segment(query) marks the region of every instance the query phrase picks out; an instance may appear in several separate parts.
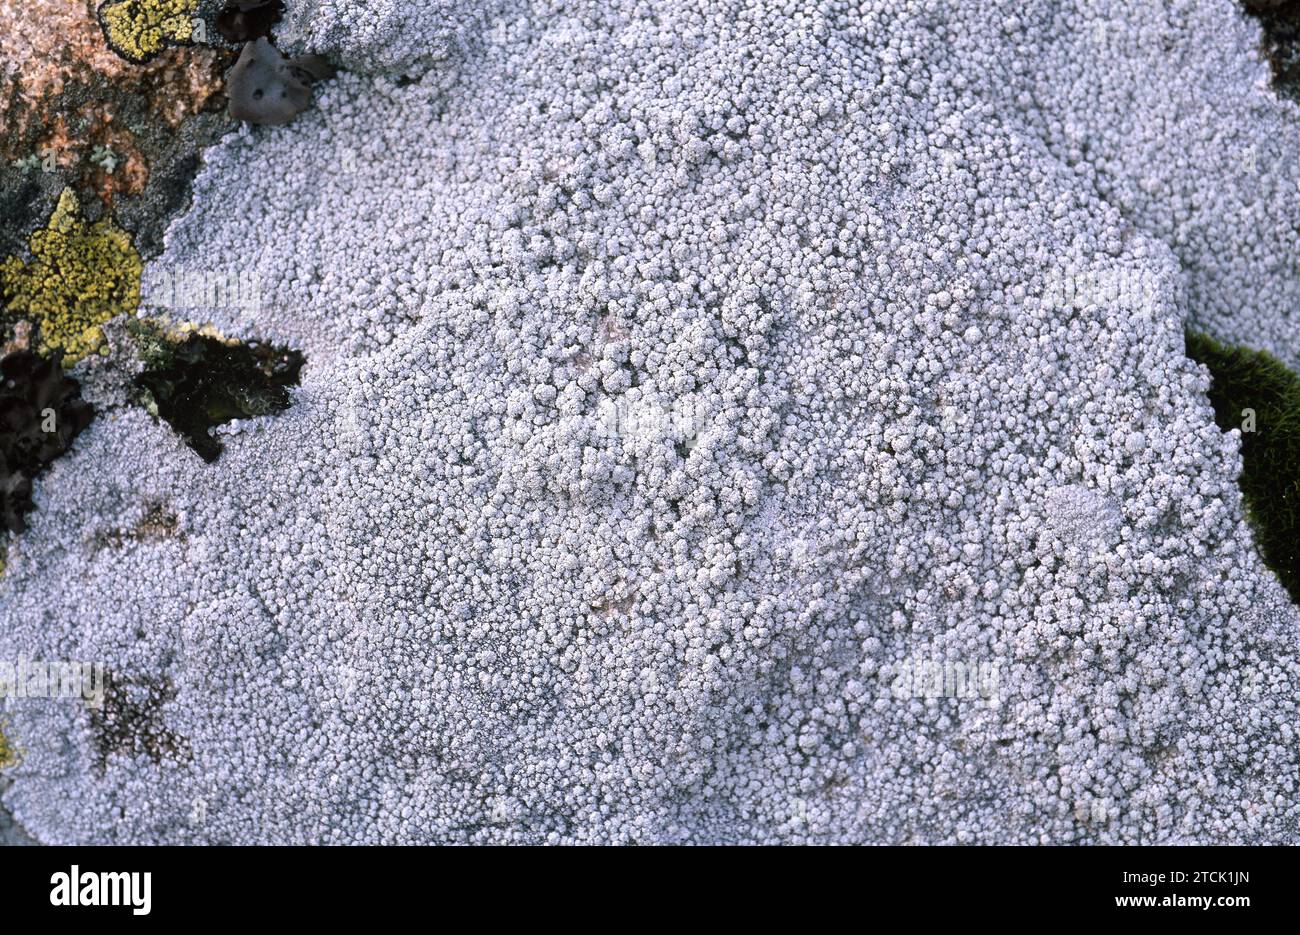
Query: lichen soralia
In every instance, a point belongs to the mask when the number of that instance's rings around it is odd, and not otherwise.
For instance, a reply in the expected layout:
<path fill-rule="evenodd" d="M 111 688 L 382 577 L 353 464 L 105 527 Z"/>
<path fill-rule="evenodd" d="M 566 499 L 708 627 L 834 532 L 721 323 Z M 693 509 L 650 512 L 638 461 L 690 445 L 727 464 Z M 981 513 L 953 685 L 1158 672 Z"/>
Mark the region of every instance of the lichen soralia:
<path fill-rule="evenodd" d="M 258 308 L 205 308 L 217 327 L 301 346 L 313 359 L 303 390 L 266 445 L 232 444 L 209 472 L 137 409 L 118 407 L 112 432 L 87 432 L 82 469 L 45 484 L 42 522 L 3 582 L 0 627 L 13 654 L 51 658 L 73 645 L 132 678 L 178 689 L 148 722 L 188 741 L 189 759 L 99 752 L 83 712 L 47 704 L 14 711 L 15 730 L 44 768 L 18 776 L 4 798 L 25 830 L 44 843 L 1294 843 L 1300 835 L 1296 609 L 1253 553 L 1238 491 L 1239 443 L 1212 424 L 1205 371 L 1183 355 L 1183 322 L 1291 358 L 1299 291 L 1288 185 L 1300 134 L 1263 78 L 1258 28 L 1226 4 L 869 1 L 772 16 L 769 3 L 565 2 L 563 16 L 454 0 L 286 4 L 302 46 L 375 71 L 432 63 L 423 77 L 343 75 L 320 94 L 320 108 L 282 131 L 231 134 L 204 155 L 190 206 L 147 275 L 246 269 L 259 278 Z M 981 700 L 896 688 L 897 673 L 939 659 L 1001 673 Z M 160 501 L 194 534 L 107 547 L 85 527 L 132 528 Z M 1242 150 L 1277 137 L 1281 174 L 1241 180 Z M 1077 305 L 1048 300 L 1047 280 L 1075 283 Z M 450 34 L 465 37 L 465 54 L 439 59 Z M 607 411 L 691 416 L 605 419 Z"/>
<path fill-rule="evenodd" d="M 44 353 L 62 351 L 69 366 L 98 349 L 103 341 L 102 324 L 119 314 L 134 312 L 139 303 L 142 261 L 129 235 L 107 215 L 94 222 L 87 222 L 71 189 L 65 189 L 45 228 L 35 231 L 28 241 L 33 260 L 26 263 L 15 255 L 0 261 L 0 297 L 5 315 L 12 320 L 30 319 L 39 329 L 39 349 Z"/>

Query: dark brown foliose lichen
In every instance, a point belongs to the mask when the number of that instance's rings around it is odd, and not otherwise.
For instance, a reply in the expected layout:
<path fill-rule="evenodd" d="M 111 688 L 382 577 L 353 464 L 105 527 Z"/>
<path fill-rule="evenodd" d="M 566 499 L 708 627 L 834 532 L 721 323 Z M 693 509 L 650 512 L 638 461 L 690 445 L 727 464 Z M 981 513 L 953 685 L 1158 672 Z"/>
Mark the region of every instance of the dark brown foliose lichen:
<path fill-rule="evenodd" d="M 243 343 L 223 341 L 207 334 L 191 334 L 178 342 L 143 325 L 135 326 L 145 360 L 145 370 L 135 379 L 146 406 L 171 425 L 204 460 L 212 463 L 222 451 L 222 444 L 210 435 L 210 429 L 233 420 L 275 414 L 287 408 L 291 402 L 289 387 L 297 385 L 305 358 L 300 352 L 255 341 Z"/>
<path fill-rule="evenodd" d="M 258 38 L 246 44 L 229 76 L 228 89 L 231 117 L 259 125 L 282 125 L 291 121 L 311 104 L 312 84 L 332 76 L 335 70 L 323 57 L 313 55 L 288 59 L 265 38 Z"/>
<path fill-rule="evenodd" d="M 1279 92 L 1300 102 L 1300 0 L 1242 0 L 1243 7 L 1260 20 L 1264 30 L 1264 50 L 1274 71 L 1274 83 Z"/>
<path fill-rule="evenodd" d="M 26 529 L 24 515 L 32 509 L 32 480 L 54 460 L 67 451 L 73 440 L 93 419 L 93 406 L 81 399 L 79 383 L 64 374 L 59 358 L 47 359 L 25 350 L 12 353 L 0 360 L 0 526 L 12 533 Z"/>
<path fill-rule="evenodd" d="M 277 23 L 283 14 L 284 6 L 282 0 L 229 0 L 217 15 L 215 22 L 216 29 L 223 38 L 233 43 L 242 43 L 269 36 L 272 27 Z"/>

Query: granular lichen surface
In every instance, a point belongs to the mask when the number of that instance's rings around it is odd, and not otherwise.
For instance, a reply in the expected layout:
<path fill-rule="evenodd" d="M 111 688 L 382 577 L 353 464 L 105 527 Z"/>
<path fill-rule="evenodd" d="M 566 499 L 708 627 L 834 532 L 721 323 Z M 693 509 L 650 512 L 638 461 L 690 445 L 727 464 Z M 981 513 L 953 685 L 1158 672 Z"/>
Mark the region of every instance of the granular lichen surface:
<path fill-rule="evenodd" d="M 259 283 L 259 299 L 185 312 L 228 336 L 301 349 L 308 363 L 284 413 L 220 424 L 221 458 L 208 465 L 134 399 L 117 357 L 86 361 L 86 394 L 111 409 L 52 471 L 34 524 L 0 581 L 0 657 L 77 651 L 148 687 L 143 732 L 97 746 L 84 707 L 27 704 L 12 719 L 26 758 L 43 764 L 4 791 L 4 804 L 37 839 L 140 842 L 509 843 L 1298 843 L 1300 836 L 1298 611 L 1260 554 L 1239 484 L 1244 440 L 1216 425 L 1210 372 L 1186 356 L 1186 327 L 1298 366 L 1300 128 L 1294 106 L 1274 85 L 1259 22 L 1231 1 L 853 0 L 780 9 L 752 0 L 548 3 L 290 0 L 273 35 L 285 55 L 322 53 L 343 69 L 288 126 L 240 128 L 204 152 L 189 204 L 143 269 L 140 310 L 165 312 L 176 277 L 236 272 Z M 162 535 L 127 536 L 161 505 L 177 522 Z"/>

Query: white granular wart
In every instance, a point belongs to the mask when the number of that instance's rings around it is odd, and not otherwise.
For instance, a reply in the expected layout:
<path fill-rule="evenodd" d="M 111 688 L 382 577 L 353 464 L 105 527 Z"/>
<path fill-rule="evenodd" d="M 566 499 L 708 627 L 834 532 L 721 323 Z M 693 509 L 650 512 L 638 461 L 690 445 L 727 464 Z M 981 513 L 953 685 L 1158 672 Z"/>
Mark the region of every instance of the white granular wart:
<path fill-rule="evenodd" d="M 204 154 L 191 209 L 174 223 L 145 284 L 223 271 L 256 276 L 261 304 L 206 313 L 220 330 L 302 348 L 309 363 L 289 411 L 225 430 L 226 453 L 209 466 L 129 400 L 117 353 L 84 377 L 101 415 L 39 484 L 32 530 L 16 542 L 0 587 L 0 658 L 94 659 L 146 691 L 110 743 L 82 705 L 26 699 L 7 708 L 23 755 L 4 802 L 26 831 L 45 842 L 1300 842 L 1297 613 L 1254 549 L 1238 488 L 1240 436 L 1215 427 L 1206 371 L 1183 356 L 1185 324 L 1299 361 L 1300 112 L 1271 89 L 1257 24 L 1229 0 L 967 0 L 469 3 L 289 1 L 284 36 L 293 51 L 324 51 L 349 67 L 292 126 L 241 130 Z M 979 674 L 992 699 L 891 691 L 917 663 Z"/>

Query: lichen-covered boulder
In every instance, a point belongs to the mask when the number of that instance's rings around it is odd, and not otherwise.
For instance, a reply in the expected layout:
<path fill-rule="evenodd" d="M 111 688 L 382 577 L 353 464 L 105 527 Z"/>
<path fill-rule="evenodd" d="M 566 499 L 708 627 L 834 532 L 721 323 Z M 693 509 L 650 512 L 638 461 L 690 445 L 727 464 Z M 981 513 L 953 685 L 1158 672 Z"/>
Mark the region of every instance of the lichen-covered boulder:
<path fill-rule="evenodd" d="M 23 827 L 45 842 L 484 842 L 1295 843 L 1300 840 L 1300 615 L 1256 551 L 1239 489 L 1241 437 L 1216 426 L 1206 370 L 1184 355 L 1185 325 L 1299 360 L 1295 187 L 1300 140 L 1294 107 L 1271 88 L 1258 23 L 1229 0 L 851 0 L 778 11 L 762 0 L 579 0 L 538 15 L 515 4 L 289 0 L 280 42 L 357 67 L 320 90 L 316 107 L 277 133 L 239 132 L 205 153 L 192 204 L 144 272 L 144 307 L 179 273 L 221 268 L 256 274 L 262 301 L 206 309 L 218 329 L 302 349 L 311 364 L 288 411 L 213 428 L 225 451 L 209 466 L 148 414 L 124 405 L 83 433 L 61 472 L 0 582 L 0 656 L 102 658 L 124 687 L 110 731 L 82 705 L 26 700 L 7 713 L 24 757 L 3 800 Z M 119 388 L 95 372 L 85 387 L 112 402 Z"/>

